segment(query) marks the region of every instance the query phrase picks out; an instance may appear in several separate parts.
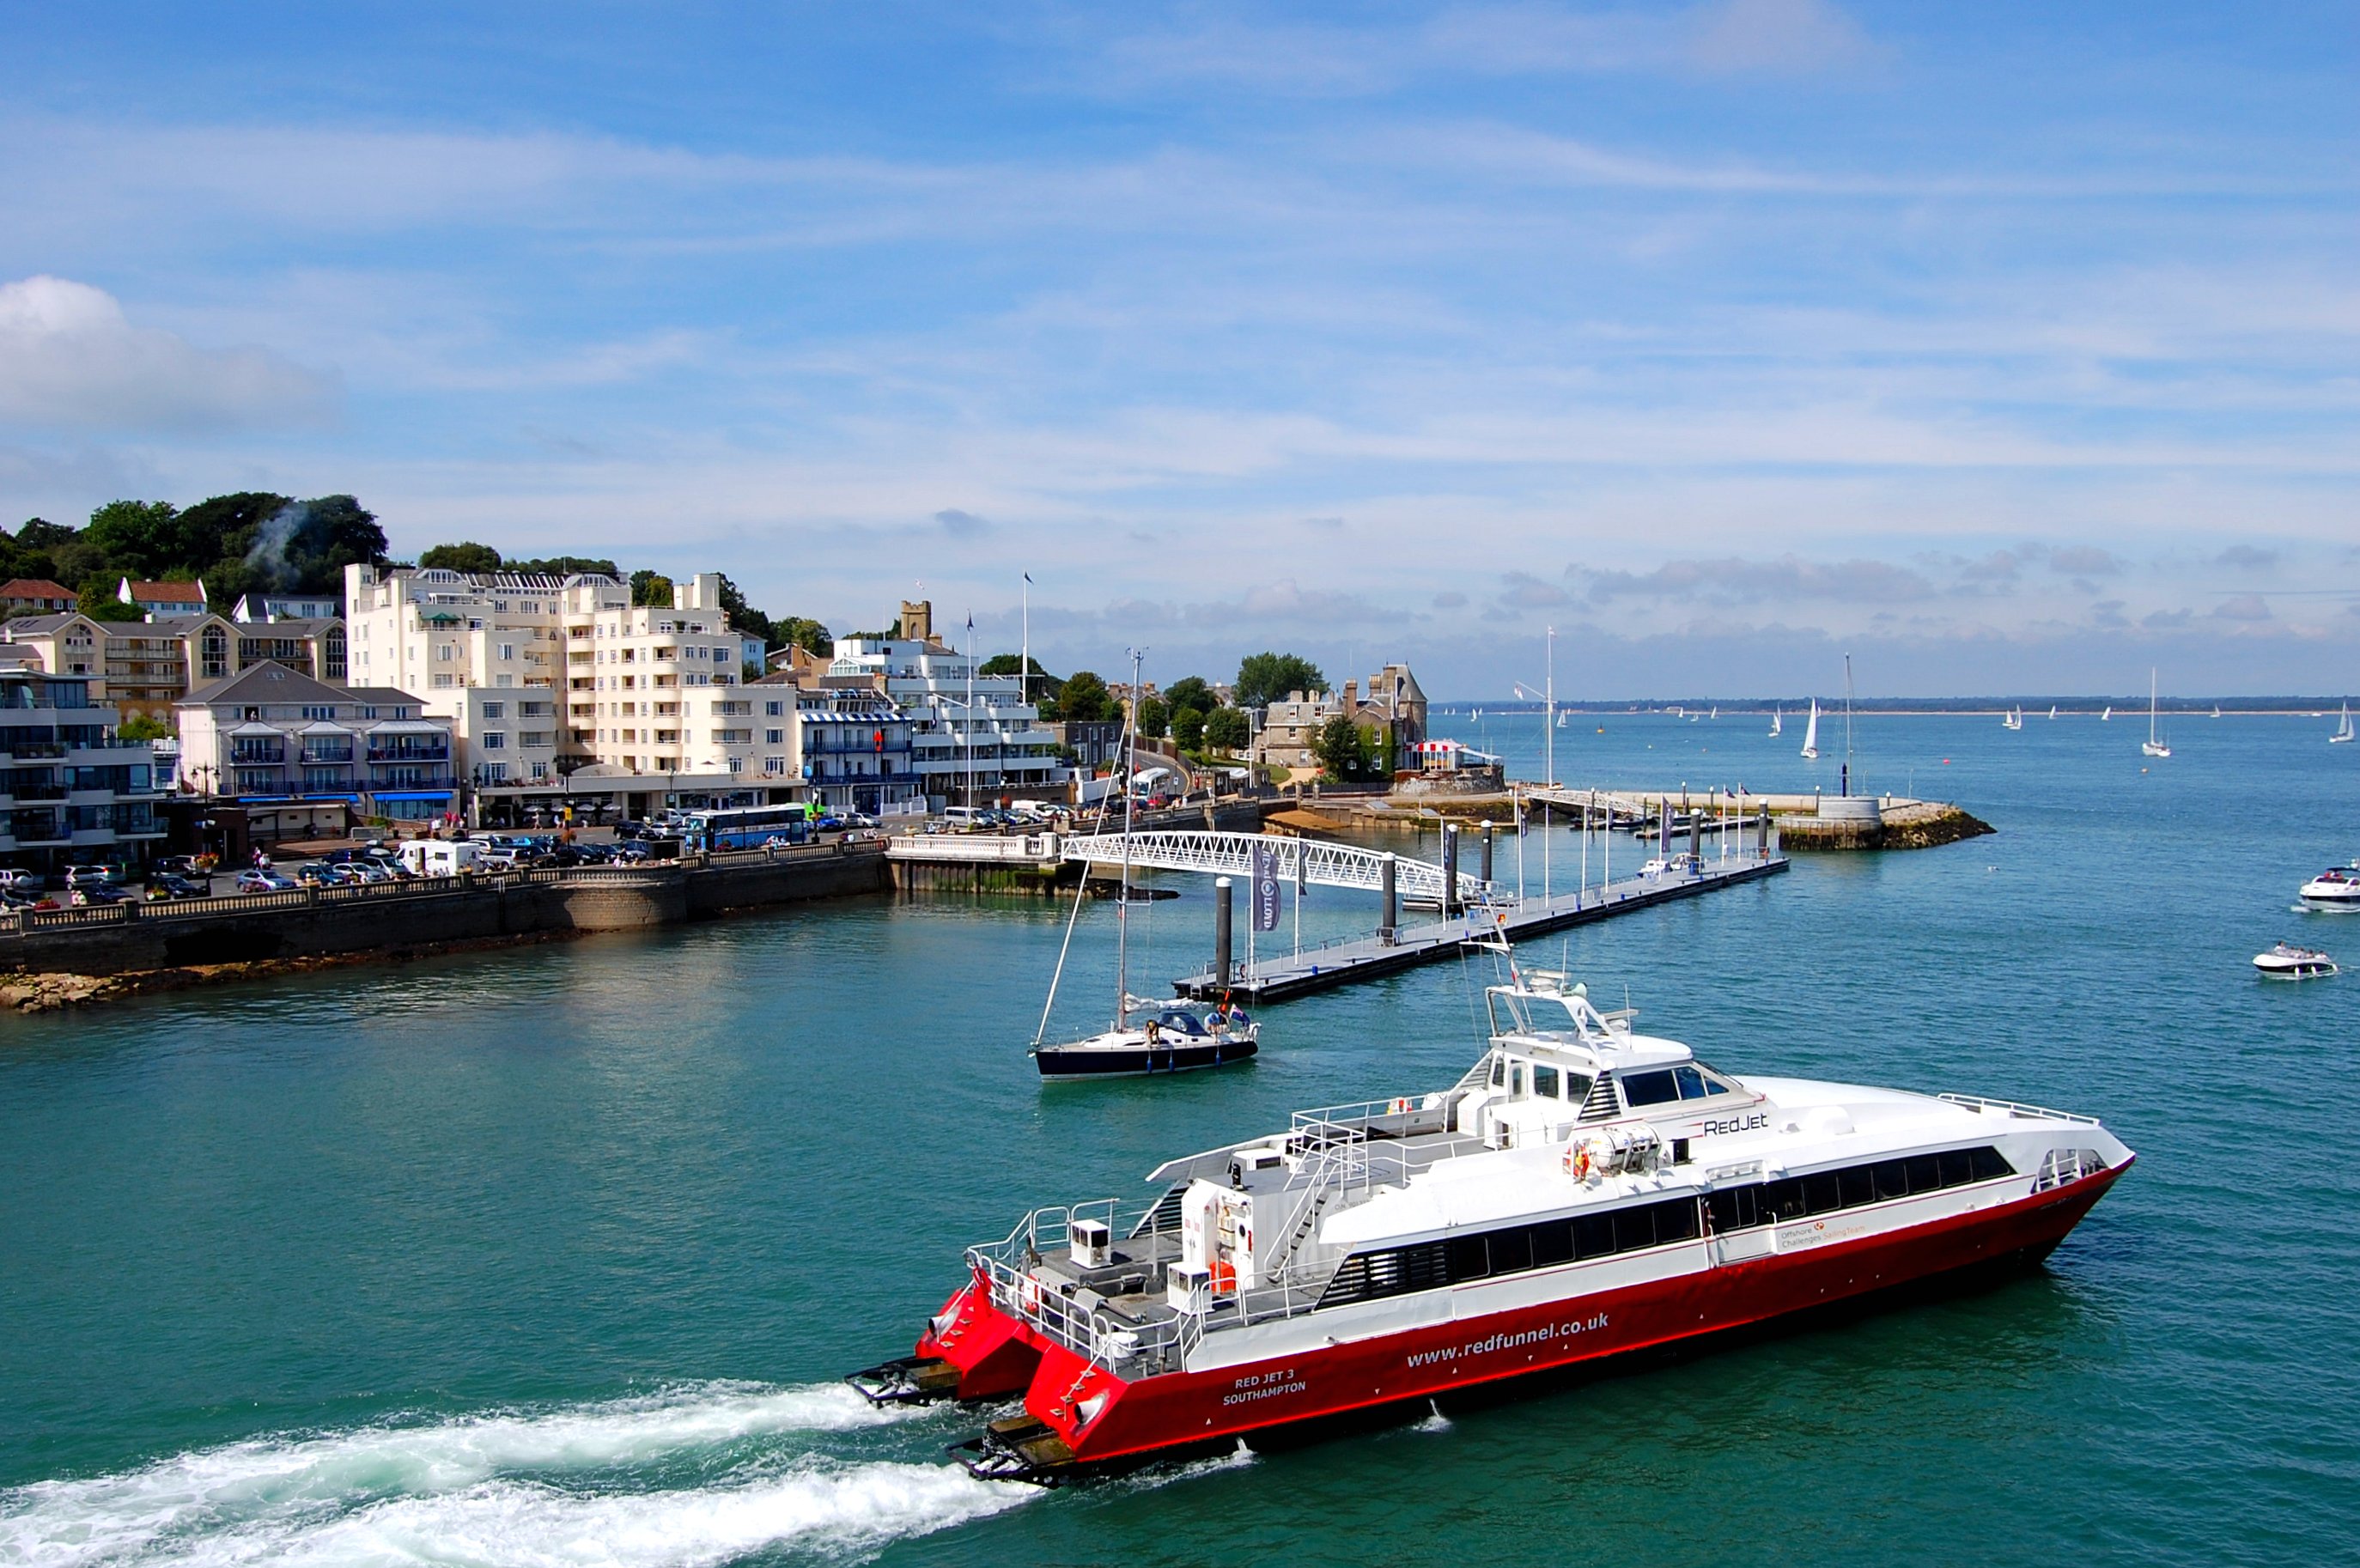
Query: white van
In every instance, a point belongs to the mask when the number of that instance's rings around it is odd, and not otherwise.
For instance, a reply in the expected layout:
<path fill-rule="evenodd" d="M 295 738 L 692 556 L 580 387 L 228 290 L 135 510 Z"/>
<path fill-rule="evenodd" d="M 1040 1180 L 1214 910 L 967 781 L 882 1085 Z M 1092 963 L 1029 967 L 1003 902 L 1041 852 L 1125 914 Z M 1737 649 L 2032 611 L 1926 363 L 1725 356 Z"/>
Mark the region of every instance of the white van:
<path fill-rule="evenodd" d="M 953 827 L 964 829 L 976 826 L 980 819 L 979 809 L 967 806 L 946 806 L 942 813 L 943 822 Z"/>
<path fill-rule="evenodd" d="M 397 858 L 404 869 L 418 877 L 446 877 L 476 867 L 483 855 L 483 846 L 473 841 L 447 842 L 422 838 L 406 842 L 399 846 Z"/>

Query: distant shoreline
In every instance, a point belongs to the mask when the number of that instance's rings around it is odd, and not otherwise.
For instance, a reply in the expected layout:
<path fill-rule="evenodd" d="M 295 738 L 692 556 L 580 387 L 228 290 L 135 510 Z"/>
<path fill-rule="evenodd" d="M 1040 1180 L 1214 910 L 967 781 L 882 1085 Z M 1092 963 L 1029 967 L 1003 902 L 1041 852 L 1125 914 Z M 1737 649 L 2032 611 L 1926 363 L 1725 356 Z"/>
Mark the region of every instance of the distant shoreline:
<path fill-rule="evenodd" d="M 1557 702 L 1556 713 L 1586 716 L 1620 717 L 1705 716 L 1718 706 L 1721 718 L 1808 713 L 1811 698 L 1789 700 L 1701 700 L 1644 705 Z M 2028 724 L 2048 719 L 2052 699 L 1981 698 L 1945 702 L 1925 699 L 1854 700 L 1852 712 L 1884 716 L 2001 716 L 2020 706 Z M 2265 716 L 2306 719 L 2334 719 L 2346 699 L 2339 696 L 2322 702 L 2269 698 L 2269 705 L 2237 704 L 2229 699 L 2217 699 L 2221 717 Z M 1467 717 L 1471 708 L 1491 715 L 1541 716 L 1546 711 L 1542 703 L 1461 702 L 1430 703 L 1429 721 Z M 2110 706 L 2117 716 L 2146 713 L 2148 704 L 2139 699 L 2054 700 L 2058 718 L 2098 716 Z M 2212 698 L 2162 699 L 2157 712 L 2166 715 L 2210 717 L 2217 702 Z M 1822 718 L 1841 713 L 1842 701 L 1820 699 Z"/>

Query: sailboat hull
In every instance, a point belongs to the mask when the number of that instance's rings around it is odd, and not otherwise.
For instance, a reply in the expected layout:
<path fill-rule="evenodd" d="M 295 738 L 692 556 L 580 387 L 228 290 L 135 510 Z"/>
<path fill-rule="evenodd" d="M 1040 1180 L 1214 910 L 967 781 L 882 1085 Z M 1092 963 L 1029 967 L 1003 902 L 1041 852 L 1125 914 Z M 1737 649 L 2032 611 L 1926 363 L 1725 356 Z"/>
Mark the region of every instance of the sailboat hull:
<path fill-rule="evenodd" d="M 1189 1040 L 1177 1043 L 1099 1045 L 1092 1042 L 1042 1047 L 1033 1054 L 1041 1074 L 1045 1080 L 1156 1075 L 1227 1065 L 1256 1056 L 1259 1046 L 1252 1038 L 1231 1037 L 1219 1040 Z"/>

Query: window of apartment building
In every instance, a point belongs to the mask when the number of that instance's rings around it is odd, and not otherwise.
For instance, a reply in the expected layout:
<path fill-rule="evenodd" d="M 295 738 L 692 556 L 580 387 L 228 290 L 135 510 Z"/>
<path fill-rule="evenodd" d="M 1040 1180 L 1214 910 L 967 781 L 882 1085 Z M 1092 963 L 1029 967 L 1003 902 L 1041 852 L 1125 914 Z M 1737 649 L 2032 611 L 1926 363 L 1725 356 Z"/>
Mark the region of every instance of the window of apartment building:
<path fill-rule="evenodd" d="M 554 731 L 523 731 L 519 736 L 519 745 L 524 748 L 549 747 L 554 745 Z"/>
<path fill-rule="evenodd" d="M 765 743 L 770 745 L 779 745 L 783 744 L 784 735 L 783 729 L 778 728 L 771 728 L 764 730 Z"/>
<path fill-rule="evenodd" d="M 482 715 L 487 719 L 496 719 L 505 717 L 505 704 L 500 702 L 488 701 L 482 703 Z"/>
<path fill-rule="evenodd" d="M 443 689 L 454 687 L 457 683 L 454 676 L 447 673 L 437 673 L 431 679 L 433 688 Z"/>
<path fill-rule="evenodd" d="M 530 777 L 536 780 L 542 780 L 551 777 L 551 767 L 547 761 L 535 761 L 530 764 Z"/>
<path fill-rule="evenodd" d="M 501 672 L 495 675 L 495 685 L 499 688 L 513 689 L 516 683 L 516 678 L 513 673 Z"/>
<path fill-rule="evenodd" d="M 549 716 L 552 711 L 552 704 L 547 702 L 528 701 L 518 703 L 518 716 L 526 718 Z"/>
<path fill-rule="evenodd" d="M 752 739 L 751 728 L 716 729 L 713 734 L 715 743 L 720 745 L 738 745 L 750 744 Z"/>
<path fill-rule="evenodd" d="M 446 643 L 438 645 L 436 651 L 437 661 L 451 662 L 455 657 L 455 646 Z"/>
<path fill-rule="evenodd" d="M 333 721 L 335 715 L 335 711 L 333 705 L 306 705 L 301 708 L 301 715 L 305 720 Z"/>
<path fill-rule="evenodd" d="M 764 774 L 771 776 L 781 776 L 786 772 L 786 757 L 782 756 L 769 756 L 764 758 Z"/>
<path fill-rule="evenodd" d="M 728 770 L 732 775 L 739 774 L 743 769 L 743 757 L 732 757 L 727 759 Z"/>
<path fill-rule="evenodd" d="M 503 661 L 513 660 L 516 657 L 515 645 L 505 643 L 497 645 L 497 657 Z"/>
<path fill-rule="evenodd" d="M 506 732 L 491 731 L 485 734 L 478 744 L 485 750 L 500 750 L 505 749 L 507 743 Z"/>
<path fill-rule="evenodd" d="M 486 783 L 497 784 L 505 782 L 507 778 L 507 764 L 503 762 L 490 762 L 481 766 Z"/>
<path fill-rule="evenodd" d="M 766 716 L 774 717 L 782 716 L 784 710 L 783 702 L 773 700 L 765 702 L 764 710 Z"/>

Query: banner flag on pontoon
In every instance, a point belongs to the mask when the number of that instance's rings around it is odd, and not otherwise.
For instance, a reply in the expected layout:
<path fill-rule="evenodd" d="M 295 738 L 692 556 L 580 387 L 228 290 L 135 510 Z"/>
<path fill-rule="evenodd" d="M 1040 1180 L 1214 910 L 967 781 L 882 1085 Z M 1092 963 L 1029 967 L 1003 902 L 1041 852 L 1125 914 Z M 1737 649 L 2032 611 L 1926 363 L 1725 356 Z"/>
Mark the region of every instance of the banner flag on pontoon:
<path fill-rule="evenodd" d="M 1252 904 L 1254 931 L 1263 932 L 1273 931 L 1279 924 L 1280 893 L 1278 857 L 1274 849 L 1265 845 L 1256 845 L 1252 851 Z"/>

